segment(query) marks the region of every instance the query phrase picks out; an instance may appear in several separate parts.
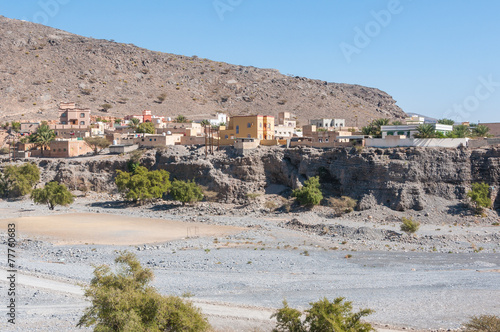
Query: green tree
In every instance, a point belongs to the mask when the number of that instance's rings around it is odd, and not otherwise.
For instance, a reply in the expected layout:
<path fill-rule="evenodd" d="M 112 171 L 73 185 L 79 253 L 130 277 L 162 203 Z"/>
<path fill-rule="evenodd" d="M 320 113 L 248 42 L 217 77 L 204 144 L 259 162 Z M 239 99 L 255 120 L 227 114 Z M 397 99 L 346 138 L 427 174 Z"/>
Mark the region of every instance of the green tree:
<path fill-rule="evenodd" d="M 89 327 L 94 326 L 94 331 L 117 331 L 144 332 L 177 331 L 196 332 L 207 331 L 211 328 L 206 319 L 198 308 L 194 307 L 192 303 L 175 296 L 164 296 L 158 293 L 150 284 L 154 276 L 151 269 L 143 268 L 135 255 L 129 252 L 121 252 L 114 262 L 119 266 L 114 273 L 108 265 L 103 265 L 96 267 L 90 285 L 85 288 L 85 297 L 90 300 L 91 306 L 85 310 L 77 325 L 79 327 Z"/>
<path fill-rule="evenodd" d="M 118 118 L 114 120 L 114 124 L 119 125 L 122 123 L 122 119 L 121 119 Z"/>
<path fill-rule="evenodd" d="M 471 190 L 467 192 L 467 196 L 470 198 L 472 206 L 477 214 L 482 214 L 484 209 L 492 206 L 492 202 L 489 196 L 490 195 L 489 190 L 489 186 L 485 182 L 481 183 L 473 183 Z"/>
<path fill-rule="evenodd" d="M 94 151 L 94 155 L 96 155 L 101 151 L 106 148 L 109 147 L 110 143 L 105 137 L 86 137 L 83 139 L 88 146 Z"/>
<path fill-rule="evenodd" d="M 153 123 L 151 122 L 145 122 L 138 125 L 136 131 L 138 133 L 143 133 L 154 134 L 155 132 L 155 128 Z"/>
<path fill-rule="evenodd" d="M 305 320 L 301 321 L 301 315 L 297 310 L 289 308 L 285 300 L 284 307 L 271 316 L 277 318 L 277 327 L 272 331 L 279 332 L 322 332 L 326 331 L 345 332 L 365 332 L 374 331 L 371 324 L 362 322 L 360 319 L 374 312 L 369 309 L 363 309 L 355 313 L 352 312 L 352 302 L 346 301 L 344 303 L 344 298 L 340 297 L 331 302 L 324 298 L 316 302 L 310 303 L 311 308 L 307 310 Z"/>
<path fill-rule="evenodd" d="M 397 126 L 398 125 L 403 125 L 403 123 L 401 121 L 397 120 L 393 121 L 392 121 L 391 125 Z"/>
<path fill-rule="evenodd" d="M 436 132 L 434 126 L 431 124 L 422 124 L 417 127 L 418 132 L 419 133 L 415 135 L 415 137 L 420 138 L 435 138 L 436 136 Z"/>
<path fill-rule="evenodd" d="M 187 122 L 187 118 L 186 117 L 182 115 L 178 115 L 175 120 L 175 122 L 179 123 L 183 123 Z"/>
<path fill-rule="evenodd" d="M 33 187 L 40 180 L 40 172 L 38 167 L 33 163 L 26 163 L 20 166 L 12 165 L 5 167 L 4 172 L 0 178 L 0 195 L 8 197 L 18 197 L 26 195 L 31 192 Z"/>
<path fill-rule="evenodd" d="M 131 118 L 128 126 L 133 129 L 136 130 L 138 125 L 140 124 L 140 120 L 136 118 L 132 118 L 132 120 Z"/>
<path fill-rule="evenodd" d="M 54 210 L 55 206 L 59 205 L 64 206 L 68 206 L 74 202 L 74 197 L 64 184 L 60 184 L 56 181 L 53 181 L 46 184 L 44 188 L 34 189 L 31 195 L 31 199 L 37 204 L 47 204 L 50 210 Z"/>
<path fill-rule="evenodd" d="M 167 192 L 171 185 L 169 179 L 170 175 L 167 171 L 163 170 L 148 171 L 147 167 L 137 166 L 133 173 L 125 172 L 118 170 L 116 175 L 115 182 L 120 192 L 124 193 L 125 199 L 136 202 L 144 202 L 156 198 L 160 198 Z"/>
<path fill-rule="evenodd" d="M 210 124 L 209 120 L 205 120 L 207 119 L 203 120 L 202 120 L 200 124 L 202 125 L 200 126 L 209 126 Z"/>
<path fill-rule="evenodd" d="M 449 119 L 445 118 L 441 119 L 440 119 L 436 122 L 439 124 L 449 125 L 453 125 L 455 124 L 454 120 Z"/>
<path fill-rule="evenodd" d="M 20 122 L 16 122 L 14 120 L 11 124 L 12 130 L 17 133 L 19 132 L 21 127 L 21 123 Z"/>
<path fill-rule="evenodd" d="M 55 138 L 55 135 L 54 130 L 50 129 L 51 128 L 47 125 L 41 125 L 30 137 L 30 142 L 34 143 L 36 146 L 41 148 L 41 155 L 43 156 L 44 152 L 50 144 Z"/>
<path fill-rule="evenodd" d="M 489 133 L 490 128 L 486 126 L 482 125 L 477 125 L 477 126 L 473 128 L 472 132 L 473 136 L 478 137 L 490 137 L 491 135 Z"/>
<path fill-rule="evenodd" d="M 196 184 L 193 180 L 191 181 L 185 181 L 175 180 L 172 182 L 172 186 L 170 190 L 170 194 L 174 200 L 180 201 L 184 205 L 187 203 L 193 203 L 202 200 L 204 196 L 203 193 L 202 188 Z"/>
<path fill-rule="evenodd" d="M 315 176 L 317 177 L 312 177 L 304 182 L 304 186 L 298 189 L 295 189 L 292 194 L 293 197 L 296 197 L 300 204 L 310 206 L 318 205 L 321 201 L 324 198 L 320 189 L 319 176 Z"/>

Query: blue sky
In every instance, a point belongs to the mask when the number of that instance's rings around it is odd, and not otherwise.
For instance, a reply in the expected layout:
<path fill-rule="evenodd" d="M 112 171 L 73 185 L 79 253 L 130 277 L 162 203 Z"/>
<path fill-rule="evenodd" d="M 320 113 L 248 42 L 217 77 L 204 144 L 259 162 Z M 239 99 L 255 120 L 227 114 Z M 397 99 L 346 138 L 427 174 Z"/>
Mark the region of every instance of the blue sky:
<path fill-rule="evenodd" d="M 445 117 L 460 121 L 500 122 L 500 39 L 500 0 L 475 1 L 471 0 L 373 0 L 369 1 L 329 0 L 300 1 L 294 0 L 154 0 L 147 1 L 47 0 L 3 1 L 0 14 L 10 18 L 25 19 L 85 36 L 135 44 L 152 50 L 206 58 L 235 64 L 277 69 L 284 74 L 290 74 L 333 82 L 358 84 L 378 88 L 391 94 L 403 110 L 441 118 Z"/>

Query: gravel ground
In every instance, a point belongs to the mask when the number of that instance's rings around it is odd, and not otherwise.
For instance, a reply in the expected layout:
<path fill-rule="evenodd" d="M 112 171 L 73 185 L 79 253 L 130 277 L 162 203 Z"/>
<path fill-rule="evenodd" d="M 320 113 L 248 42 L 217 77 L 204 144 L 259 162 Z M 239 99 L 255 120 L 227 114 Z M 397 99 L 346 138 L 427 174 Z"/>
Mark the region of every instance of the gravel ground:
<path fill-rule="evenodd" d="M 456 329 L 472 315 L 500 314 L 500 227 L 492 225 L 499 217 L 491 211 L 485 219 L 461 213 L 451 214 L 437 208 L 444 202 L 438 202 L 428 211 L 395 212 L 382 207 L 334 218 L 326 208 L 288 213 L 273 213 L 257 204 L 242 207 L 203 202 L 194 208 L 163 204 L 128 208 L 114 197 L 103 194 L 80 197 L 70 208 L 58 208 L 54 212 L 25 200 L 12 202 L 0 201 L 0 219 L 67 213 L 101 213 L 245 227 L 240 234 L 221 237 L 192 237 L 164 243 L 124 246 L 88 245 L 68 245 L 56 246 L 43 239 L 18 237 L 18 266 L 25 274 L 72 284 L 90 282 L 94 264 L 111 264 L 119 250 L 130 250 L 137 254 L 142 264 L 153 269 L 156 277 L 154 284 L 161 293 L 181 295 L 187 292 L 209 312 L 208 304 L 226 305 L 228 312 L 213 311 L 209 316 L 211 322 L 219 331 L 270 331 L 274 323 L 266 318 L 256 318 L 240 310 L 248 306 L 267 315 L 286 298 L 290 305 L 302 309 L 309 303 L 325 296 L 331 299 L 342 296 L 353 302 L 354 308 L 370 308 L 376 311 L 366 319 L 383 326 L 420 330 Z M 38 284 L 34 286 L 18 286 L 19 319 L 15 330 L 0 324 L 1 331 L 41 331 L 72 330 L 85 306 L 85 301 L 79 294 L 51 291 Z M 415 237 L 401 233 L 398 221 L 401 216 L 413 216 L 423 224 Z M 1 281 L 0 292 L 6 294 L 6 282 Z M 0 240 L 5 246 L 6 234 L 2 229 Z M 0 264 L 5 267 L 7 261 L 3 257 Z"/>

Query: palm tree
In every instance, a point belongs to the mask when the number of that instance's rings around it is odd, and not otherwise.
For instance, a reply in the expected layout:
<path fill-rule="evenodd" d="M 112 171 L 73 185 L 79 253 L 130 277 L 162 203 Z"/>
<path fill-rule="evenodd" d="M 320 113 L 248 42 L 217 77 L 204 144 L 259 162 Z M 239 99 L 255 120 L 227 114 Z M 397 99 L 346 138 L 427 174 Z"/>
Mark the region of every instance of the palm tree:
<path fill-rule="evenodd" d="M 373 121 L 372 124 L 380 129 L 381 126 L 389 125 L 390 121 L 390 120 L 385 118 L 381 118 Z"/>
<path fill-rule="evenodd" d="M 417 129 L 419 133 L 415 135 L 415 137 L 420 138 L 435 138 L 436 136 L 436 134 L 434 126 L 431 124 L 422 124 L 418 126 Z"/>
<path fill-rule="evenodd" d="M 34 143 L 36 146 L 41 148 L 41 154 L 43 157 L 44 151 L 46 149 L 55 138 L 55 134 L 53 130 L 47 125 L 41 125 L 37 130 L 37 131 L 30 136 L 30 142 Z"/>
<path fill-rule="evenodd" d="M 454 125 L 454 120 L 443 118 L 438 120 L 438 124 L 450 125 Z"/>
<path fill-rule="evenodd" d="M 484 125 L 477 125 L 473 130 L 473 135 L 477 137 L 487 137 L 492 136 L 489 134 L 489 130 L 490 128 Z"/>
<path fill-rule="evenodd" d="M 451 135 L 455 138 L 461 138 L 470 137 L 471 135 L 471 131 L 469 126 L 465 125 L 456 125 L 454 127 Z"/>
<path fill-rule="evenodd" d="M 136 118 L 132 118 L 131 120 L 130 118 L 129 128 L 131 128 L 135 130 L 136 130 L 140 122 L 140 120 Z"/>
<path fill-rule="evenodd" d="M 390 124 L 395 126 L 399 125 L 403 125 L 404 124 L 400 121 L 396 120 L 397 121 L 394 121 Z"/>
<path fill-rule="evenodd" d="M 209 126 L 210 124 L 210 122 L 209 121 L 205 119 L 206 120 L 202 120 L 200 124 L 202 125 L 200 126 Z"/>

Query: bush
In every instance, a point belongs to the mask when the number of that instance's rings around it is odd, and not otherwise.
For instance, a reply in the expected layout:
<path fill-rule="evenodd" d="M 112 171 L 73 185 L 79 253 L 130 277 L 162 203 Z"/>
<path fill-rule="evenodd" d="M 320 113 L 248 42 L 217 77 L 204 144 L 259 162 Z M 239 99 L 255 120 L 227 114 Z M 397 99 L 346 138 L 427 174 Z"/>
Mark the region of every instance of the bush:
<path fill-rule="evenodd" d="M 21 166 L 7 166 L 4 171 L 3 175 L 0 176 L 0 195 L 10 197 L 18 197 L 26 195 L 31 192 L 33 187 L 40 179 L 40 172 L 37 166 L 33 163 L 26 163 Z"/>
<path fill-rule="evenodd" d="M 489 197 L 489 186 L 485 183 L 473 183 L 471 191 L 467 192 L 467 196 L 470 198 L 472 207 L 475 211 L 476 214 L 482 214 L 484 209 L 482 208 L 487 208 L 491 207 L 492 203 Z"/>
<path fill-rule="evenodd" d="M 416 232 L 419 228 L 420 224 L 419 222 L 415 221 L 411 218 L 406 218 L 404 217 L 402 218 L 401 231 L 408 233 L 406 234 L 412 234 Z"/>
<path fill-rule="evenodd" d="M 9 147 L 3 147 L 1 148 L 0 149 L 0 155 L 5 155 L 10 153 L 10 151 Z"/>
<path fill-rule="evenodd" d="M 286 301 L 283 302 L 284 306 L 270 317 L 276 317 L 277 323 L 276 327 L 272 332 L 321 332 L 326 331 L 345 332 L 349 331 L 363 332 L 374 331 L 373 327 L 368 323 L 361 322 L 361 318 L 374 312 L 369 309 L 364 309 L 356 313 L 352 313 L 352 303 L 348 301 L 344 302 L 344 298 L 340 297 L 334 300 L 333 303 L 324 298 L 316 302 L 310 303 L 311 308 L 306 310 L 305 321 L 301 320 L 301 314 L 298 310 L 288 307 Z"/>
<path fill-rule="evenodd" d="M 187 203 L 193 203 L 202 200 L 204 196 L 201 187 L 197 185 L 194 181 L 186 181 L 188 182 L 178 180 L 174 180 L 170 189 L 170 193 L 173 199 L 182 202 L 184 206 Z"/>
<path fill-rule="evenodd" d="M 171 185 L 169 180 L 170 174 L 164 170 L 149 171 L 144 166 L 136 166 L 134 173 L 125 172 L 118 170 L 115 182 L 120 192 L 124 193 L 125 199 L 136 202 L 144 202 L 156 198 L 160 198 L 167 192 Z"/>
<path fill-rule="evenodd" d="M 194 307 L 192 303 L 173 296 L 164 296 L 158 293 L 155 288 L 149 285 L 154 276 L 152 270 L 142 267 L 134 254 L 127 252 L 123 252 L 114 260 L 119 266 L 116 273 L 112 272 L 109 266 L 103 265 L 96 267 L 94 271 L 94 276 L 89 286 L 85 288 L 85 297 L 91 301 L 91 307 L 87 308 L 77 324 L 78 327 L 89 327 L 94 326 L 94 331 L 185 331 L 196 332 L 209 330 L 210 326 L 198 307 Z"/>
<path fill-rule="evenodd" d="M 143 152 L 144 151 L 139 150 L 135 150 L 130 153 L 130 157 L 127 163 L 127 167 L 128 171 L 133 173 L 138 166 L 140 166 L 140 162 Z"/>
<path fill-rule="evenodd" d="M 482 315 L 478 317 L 472 317 L 470 321 L 465 324 L 465 332 L 496 332 L 500 331 L 500 319 L 498 316 L 488 315 Z"/>
<path fill-rule="evenodd" d="M 309 179 L 304 182 L 304 187 L 294 190 L 292 194 L 293 197 L 296 197 L 300 204 L 310 206 L 318 205 L 323 198 L 323 196 L 320 189 L 319 178 L 318 176 Z"/>
<path fill-rule="evenodd" d="M 74 202 L 74 197 L 67 188 L 64 184 L 60 184 L 55 181 L 47 183 L 44 188 L 32 190 L 31 199 L 37 204 L 47 204 L 50 210 L 54 210 L 54 207 L 58 205 L 66 206 Z"/>
<path fill-rule="evenodd" d="M 343 196 L 340 198 L 334 198 L 332 197 L 327 199 L 327 205 L 333 208 L 337 216 L 340 216 L 345 213 L 349 213 L 353 211 L 357 204 L 357 201 L 347 196 Z"/>

